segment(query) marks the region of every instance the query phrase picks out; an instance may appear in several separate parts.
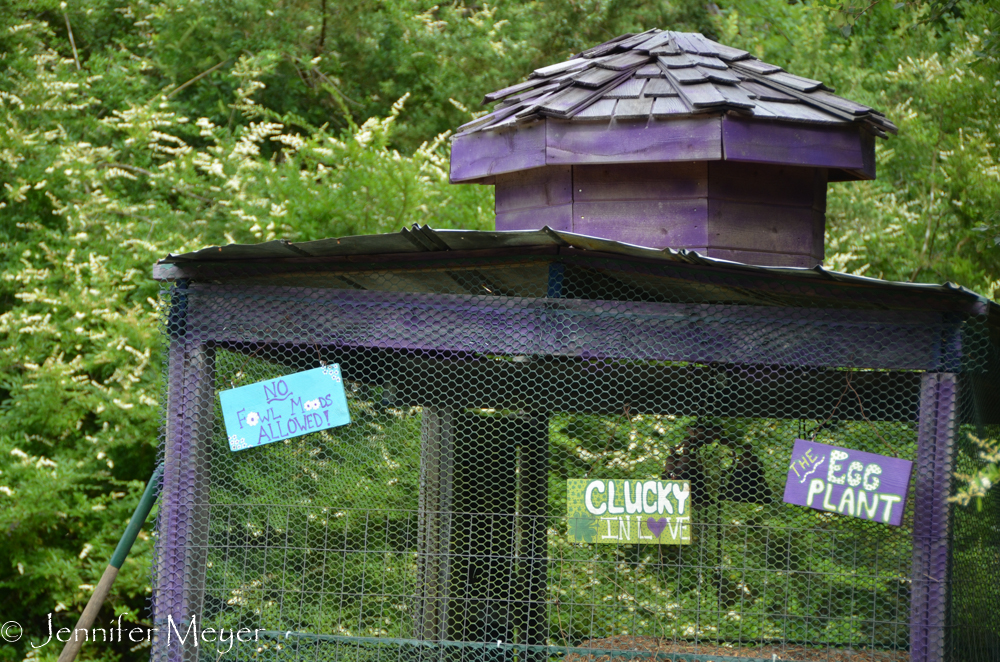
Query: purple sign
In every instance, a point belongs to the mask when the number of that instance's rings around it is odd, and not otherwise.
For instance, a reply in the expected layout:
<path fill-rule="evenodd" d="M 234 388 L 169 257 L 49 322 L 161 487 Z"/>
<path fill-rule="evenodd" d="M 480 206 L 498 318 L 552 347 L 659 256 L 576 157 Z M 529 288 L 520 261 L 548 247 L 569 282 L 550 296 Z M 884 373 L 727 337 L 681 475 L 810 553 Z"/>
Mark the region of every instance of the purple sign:
<path fill-rule="evenodd" d="M 912 468 L 912 462 L 895 458 L 803 440 L 796 438 L 785 487 L 784 502 L 897 526 L 901 524 Z"/>

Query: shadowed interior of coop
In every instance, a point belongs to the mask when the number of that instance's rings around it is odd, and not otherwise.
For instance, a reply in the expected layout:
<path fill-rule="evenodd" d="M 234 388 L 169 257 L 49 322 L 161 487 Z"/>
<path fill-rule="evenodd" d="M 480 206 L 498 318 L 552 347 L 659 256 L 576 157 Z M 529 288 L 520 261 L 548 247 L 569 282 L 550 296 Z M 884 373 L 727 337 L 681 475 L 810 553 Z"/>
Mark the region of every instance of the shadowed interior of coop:
<path fill-rule="evenodd" d="M 841 371 L 803 371 L 795 376 L 807 391 L 842 396 L 828 417 L 797 419 L 717 415 L 719 396 L 759 402 L 769 376 L 705 366 L 511 356 L 457 357 L 418 352 L 318 350 L 286 354 L 261 345 L 252 350 L 216 352 L 217 388 L 281 376 L 290 358 L 298 365 L 328 361 L 341 363 L 353 424 L 241 453 L 231 453 L 222 434 L 213 441 L 205 615 L 216 628 L 266 628 L 265 647 L 302 648 L 349 659 L 409 654 L 453 660 L 546 659 L 559 653 L 578 660 L 672 652 L 805 660 L 904 660 L 908 649 L 912 505 L 898 528 L 781 503 L 791 443 L 798 437 L 914 460 L 916 440 L 914 388 L 873 396 L 870 377 Z M 566 479 L 591 477 L 640 481 L 671 478 L 691 481 L 691 545 L 570 544 L 566 510 Z M 511 389 L 545 391 L 547 396 L 517 409 L 505 409 L 504 394 Z M 614 392 L 660 391 L 619 407 Z M 466 407 L 482 391 L 497 393 L 496 407 Z M 620 534 L 608 522 L 606 530 L 574 531 L 576 539 Z"/>

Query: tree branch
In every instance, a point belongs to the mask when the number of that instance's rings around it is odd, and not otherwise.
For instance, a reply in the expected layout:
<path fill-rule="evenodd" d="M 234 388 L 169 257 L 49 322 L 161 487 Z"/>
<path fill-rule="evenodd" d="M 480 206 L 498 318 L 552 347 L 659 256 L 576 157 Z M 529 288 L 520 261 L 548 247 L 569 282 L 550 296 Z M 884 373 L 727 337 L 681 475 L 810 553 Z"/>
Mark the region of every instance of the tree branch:
<path fill-rule="evenodd" d="M 327 26 L 327 0 L 321 0 L 321 8 L 322 18 L 320 38 L 316 54 L 319 55 L 324 51 Z"/>
<path fill-rule="evenodd" d="M 75 41 L 74 36 L 68 15 L 64 10 L 64 18 L 68 33 L 69 40 L 72 48 L 76 68 L 79 72 L 81 70 L 81 66 Z"/>
<path fill-rule="evenodd" d="M 168 99 L 208 75 L 212 73 L 230 61 L 232 58 L 227 58 L 205 71 L 199 74 L 180 85 L 176 87 L 168 93 L 162 95 L 164 99 Z M 161 95 L 161 93 L 157 93 L 146 102 L 147 104 L 154 100 Z"/>

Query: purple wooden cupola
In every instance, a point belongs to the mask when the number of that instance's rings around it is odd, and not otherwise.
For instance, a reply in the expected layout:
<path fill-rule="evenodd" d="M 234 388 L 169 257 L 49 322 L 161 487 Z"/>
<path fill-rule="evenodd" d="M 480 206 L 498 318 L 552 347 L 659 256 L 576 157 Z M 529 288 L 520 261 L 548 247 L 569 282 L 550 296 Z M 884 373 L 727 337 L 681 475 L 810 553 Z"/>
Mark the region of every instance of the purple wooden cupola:
<path fill-rule="evenodd" d="M 709 256 L 758 265 L 811 267 L 823 262 L 827 182 L 875 179 L 874 138 L 897 130 L 880 112 L 835 95 L 821 82 L 790 74 L 743 51 L 716 43 L 699 34 L 654 30 L 637 35 L 625 35 L 578 54 L 567 61 L 535 70 L 528 80 L 487 95 L 485 102 L 499 102 L 492 112 L 462 127 L 452 144 L 451 181 L 496 186 L 496 230 L 526 230 L 546 227 L 657 248 L 690 249 Z"/>

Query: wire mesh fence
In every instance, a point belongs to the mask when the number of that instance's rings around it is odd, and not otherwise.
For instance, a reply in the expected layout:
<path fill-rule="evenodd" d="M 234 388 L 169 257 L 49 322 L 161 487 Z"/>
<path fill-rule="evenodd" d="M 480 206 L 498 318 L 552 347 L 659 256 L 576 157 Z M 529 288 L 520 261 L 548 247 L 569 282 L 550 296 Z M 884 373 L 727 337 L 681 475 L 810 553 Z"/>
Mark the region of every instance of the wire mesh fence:
<path fill-rule="evenodd" d="M 993 433 L 982 392 L 995 358 L 985 317 L 937 310 L 923 294 L 908 297 L 744 272 L 578 255 L 561 258 L 454 258 L 407 265 L 357 264 L 277 274 L 255 267 L 229 267 L 213 282 L 176 284 L 167 289 L 169 354 L 164 479 L 155 580 L 156 659 L 437 660 L 452 662 L 771 659 L 887 662 L 914 659 L 1000 660 L 1000 528 L 995 494 L 977 509 L 957 510 L 947 502 L 952 472 L 977 462 L 966 435 Z M 900 526 L 782 503 L 793 440 L 806 439 L 915 462 Z M 218 393 L 225 390 L 334 363 L 342 370 L 351 424 L 233 453 L 221 422 Z M 690 509 L 687 544 L 654 544 L 639 504 L 642 485 L 687 480 Z M 569 480 L 594 478 L 619 481 L 637 495 L 628 511 L 591 522 L 567 517 Z M 167 641 L 169 615 L 177 624 L 244 633 L 228 642 Z"/>

